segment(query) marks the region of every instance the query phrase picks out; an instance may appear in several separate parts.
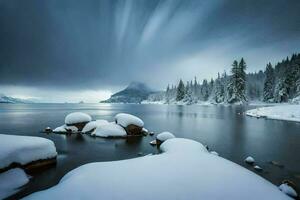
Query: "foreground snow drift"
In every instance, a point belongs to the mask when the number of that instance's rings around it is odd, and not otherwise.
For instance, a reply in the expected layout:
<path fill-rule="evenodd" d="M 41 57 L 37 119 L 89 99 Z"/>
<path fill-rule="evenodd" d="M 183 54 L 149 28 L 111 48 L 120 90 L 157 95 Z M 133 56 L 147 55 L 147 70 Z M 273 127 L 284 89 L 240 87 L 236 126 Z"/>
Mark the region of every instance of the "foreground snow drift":
<path fill-rule="evenodd" d="M 18 188 L 24 185 L 29 182 L 29 179 L 25 172 L 21 169 L 20 168 L 16 168 L 7 171 L 0 174 L 0 199 L 3 199 L 17 192 L 18 192 Z"/>
<path fill-rule="evenodd" d="M 56 149 L 54 143 L 50 140 L 38 137 L 22 136 L 8 135 L 0 134 L 0 169 L 7 167 L 13 163 L 17 163 L 21 165 L 25 165 L 29 163 L 34 161 L 53 158 L 57 156 Z"/>
<path fill-rule="evenodd" d="M 258 108 L 246 111 L 246 115 L 254 117 L 264 117 L 270 119 L 284 120 L 291 121 L 300 122 L 300 105 L 276 105 L 278 106 L 264 107 Z"/>
<path fill-rule="evenodd" d="M 141 157 L 134 159 L 109 162 L 101 162 L 86 164 L 70 172 L 64 176 L 58 185 L 46 190 L 32 194 L 24 199 L 113 199 L 150 200 L 154 199 L 163 200 L 167 200 L 206 199 L 204 200 L 217 199 L 243 200 L 252 199 L 270 199 L 274 200 L 285 199 L 290 199 L 287 195 L 283 194 L 278 188 L 269 182 L 248 170 L 227 160 L 209 153 L 203 145 L 195 141 L 178 138 L 174 138 L 166 141 L 161 145 L 162 154 L 150 156 Z"/>

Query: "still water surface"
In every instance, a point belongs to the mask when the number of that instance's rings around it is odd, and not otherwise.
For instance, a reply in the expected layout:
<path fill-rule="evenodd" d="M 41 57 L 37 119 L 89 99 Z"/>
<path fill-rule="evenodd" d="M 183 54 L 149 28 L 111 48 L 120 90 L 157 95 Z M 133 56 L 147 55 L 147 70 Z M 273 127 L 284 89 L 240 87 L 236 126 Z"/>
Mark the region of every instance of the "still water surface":
<path fill-rule="evenodd" d="M 164 105 L 88 104 L 0 104 L 0 133 L 8 134 L 38 136 L 47 138 L 55 142 L 59 155 L 57 165 L 51 168 L 32 174 L 33 178 L 23 189 L 10 199 L 19 198 L 36 191 L 48 188 L 58 183 L 64 174 L 77 167 L 90 162 L 119 160 L 137 157 L 142 153 L 144 155 L 157 152 L 158 151 L 148 143 L 155 138 L 151 136 L 127 139 L 113 139 L 93 138 L 86 135 L 73 135 L 69 136 L 40 133 L 47 126 L 54 128 L 63 124 L 65 116 L 71 112 L 85 112 L 89 114 L 95 119 L 105 119 L 113 122 L 116 113 L 125 112 L 139 116 L 145 123 L 147 129 L 156 133 L 164 131 L 170 131 L 178 137 L 190 138 L 208 145 L 210 149 L 218 152 L 221 156 L 245 167 L 266 178 L 275 184 L 279 184 L 284 179 L 289 179 L 300 186 L 300 123 L 251 118 L 244 115 L 244 111 L 253 107 L 232 106 L 228 107 L 222 106 L 201 106 L 197 105 L 187 106 Z M 253 156 L 264 171 L 256 172 L 242 160 L 249 155 Z M 270 163 L 270 161 L 276 161 L 284 165 L 283 169 Z"/>

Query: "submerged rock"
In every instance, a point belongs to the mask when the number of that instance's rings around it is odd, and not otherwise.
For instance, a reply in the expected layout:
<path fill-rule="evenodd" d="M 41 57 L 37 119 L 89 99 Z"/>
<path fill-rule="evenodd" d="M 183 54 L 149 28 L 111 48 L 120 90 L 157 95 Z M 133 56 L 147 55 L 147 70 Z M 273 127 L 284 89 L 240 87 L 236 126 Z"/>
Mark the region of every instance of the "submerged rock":
<path fill-rule="evenodd" d="M 52 131 L 53 130 L 49 127 L 46 127 L 44 130 L 45 133 L 51 133 Z"/>
<path fill-rule="evenodd" d="M 149 132 L 149 135 L 152 136 L 154 135 L 154 132 Z"/>

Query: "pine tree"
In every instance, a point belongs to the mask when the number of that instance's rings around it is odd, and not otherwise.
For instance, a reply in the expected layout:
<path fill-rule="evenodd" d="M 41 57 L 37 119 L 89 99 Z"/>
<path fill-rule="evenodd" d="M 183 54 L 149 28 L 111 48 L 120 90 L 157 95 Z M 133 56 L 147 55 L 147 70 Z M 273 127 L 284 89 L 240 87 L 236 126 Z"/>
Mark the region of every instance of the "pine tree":
<path fill-rule="evenodd" d="M 228 100 L 227 98 L 228 103 L 232 103 L 243 102 L 247 101 L 245 90 L 246 88 L 246 74 L 245 72 L 246 68 L 246 64 L 243 58 L 242 58 L 239 64 L 236 60 L 233 62 L 231 71 L 232 75 L 231 77 L 227 88 L 228 92 Z"/>
<path fill-rule="evenodd" d="M 203 101 L 207 101 L 209 96 L 209 88 L 208 83 L 206 79 L 204 79 L 201 87 L 201 96 Z"/>
<path fill-rule="evenodd" d="M 274 97 L 275 78 L 274 71 L 274 70 L 271 64 L 271 63 L 268 63 L 266 67 L 265 73 L 266 77 L 264 82 L 263 97 L 263 101 L 268 102 L 273 101 Z"/>
<path fill-rule="evenodd" d="M 171 92 L 169 84 L 168 85 L 166 91 L 166 103 L 168 103 L 169 105 L 171 94 Z"/>
<path fill-rule="evenodd" d="M 177 88 L 176 101 L 180 101 L 184 99 L 185 93 L 185 87 L 183 81 L 180 79 L 179 83 Z"/>

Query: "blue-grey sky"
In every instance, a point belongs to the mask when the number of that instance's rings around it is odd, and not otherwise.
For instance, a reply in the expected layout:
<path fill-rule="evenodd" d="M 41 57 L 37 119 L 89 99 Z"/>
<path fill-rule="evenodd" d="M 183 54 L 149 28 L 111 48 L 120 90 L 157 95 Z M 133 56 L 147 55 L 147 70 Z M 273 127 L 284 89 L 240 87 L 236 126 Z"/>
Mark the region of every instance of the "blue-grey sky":
<path fill-rule="evenodd" d="M 300 0 L 152 0 L 50 0 L 46 1 L 34 0 L 0 0 L 0 93 L 21 97 L 34 97 L 46 101 L 77 101 L 82 99 L 91 102 L 106 98 L 113 92 L 125 86 L 132 81 L 140 81 L 145 82 L 154 88 L 162 89 L 169 83 L 175 83 L 181 78 L 188 80 L 196 76 L 200 79 L 215 77 L 217 73 L 229 69 L 233 60 L 244 57 L 248 65 L 248 71 L 252 72 L 264 68 L 266 63 L 270 61 L 274 63 L 291 54 L 300 50 Z"/>

